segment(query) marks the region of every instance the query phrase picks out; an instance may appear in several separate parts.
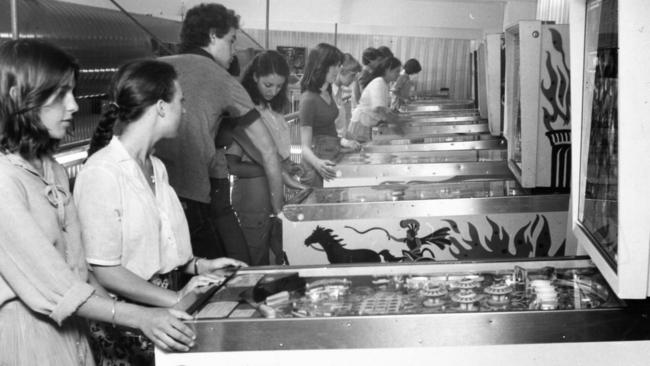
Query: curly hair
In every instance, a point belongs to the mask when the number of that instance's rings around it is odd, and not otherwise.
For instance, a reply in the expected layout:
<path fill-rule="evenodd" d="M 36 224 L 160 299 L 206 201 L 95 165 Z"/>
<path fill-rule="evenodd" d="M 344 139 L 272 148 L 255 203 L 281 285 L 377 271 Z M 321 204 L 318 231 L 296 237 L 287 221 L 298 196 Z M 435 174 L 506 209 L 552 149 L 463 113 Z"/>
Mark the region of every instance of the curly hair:
<path fill-rule="evenodd" d="M 8 40 L 0 46 L 0 148 L 7 152 L 17 153 L 27 160 L 53 154 L 60 140 L 51 138 L 46 126 L 42 122 L 40 116 L 41 109 L 53 95 L 61 99 L 78 78 L 79 66 L 71 55 L 51 44 L 35 39 Z"/>
<path fill-rule="evenodd" d="M 207 46 L 210 42 L 210 33 L 213 32 L 217 37 L 221 38 L 225 35 L 232 29 L 239 30 L 239 16 L 232 10 L 220 4 L 215 3 L 203 4 L 192 7 L 186 14 L 182 25 L 180 34 L 181 42 L 180 48 L 181 52 L 193 49 Z"/>
<path fill-rule="evenodd" d="M 407 60 L 404 64 L 404 70 L 407 75 L 410 75 L 419 73 L 422 69 L 421 65 L 417 59 L 412 58 L 412 59 Z"/>
<path fill-rule="evenodd" d="M 88 152 L 89 156 L 104 147 L 111 140 L 116 122 L 128 123 L 138 119 L 145 113 L 148 108 L 160 100 L 171 102 L 176 91 L 174 83 L 178 75 L 172 65 L 160 61 L 152 60 L 136 60 L 123 65 L 118 70 L 113 77 L 108 92 L 109 102 L 91 140 Z"/>
<path fill-rule="evenodd" d="M 286 60 L 281 54 L 275 51 L 269 50 L 256 55 L 248 65 L 243 75 L 241 83 L 248 93 L 252 100 L 256 104 L 267 103 L 259 91 L 255 77 L 260 78 L 268 75 L 275 74 L 284 77 L 284 82 L 281 89 L 275 97 L 267 102 L 272 110 L 279 113 L 283 113 L 285 108 L 288 104 L 287 88 L 290 71 Z"/>
<path fill-rule="evenodd" d="M 326 43 L 320 43 L 313 49 L 309 53 L 303 76 L 301 80 L 301 92 L 308 91 L 319 93 L 321 88 L 325 82 L 328 71 L 331 66 L 341 65 L 344 60 L 344 54 L 336 47 Z M 331 93 L 331 86 L 327 88 Z"/>

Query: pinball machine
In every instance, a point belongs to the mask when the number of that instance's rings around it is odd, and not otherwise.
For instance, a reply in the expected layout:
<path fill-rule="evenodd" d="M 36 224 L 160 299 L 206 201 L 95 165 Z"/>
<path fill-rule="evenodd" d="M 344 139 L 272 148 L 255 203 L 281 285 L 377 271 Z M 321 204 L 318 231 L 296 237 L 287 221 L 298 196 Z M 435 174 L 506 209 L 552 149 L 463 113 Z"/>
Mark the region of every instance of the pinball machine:
<path fill-rule="evenodd" d="M 413 365 L 449 364 L 462 365 L 544 364 L 647 365 L 650 353 L 649 286 L 650 186 L 637 182 L 650 180 L 650 170 L 637 167 L 650 165 L 650 155 L 647 140 L 650 134 L 634 116 L 650 114 L 647 91 L 639 94 L 640 86 L 650 83 L 650 75 L 635 72 L 650 55 L 650 46 L 638 51 L 638 44 L 649 46 L 649 9 L 639 0 L 620 2 L 613 0 L 575 1 L 571 5 L 572 70 L 585 70 L 573 80 L 572 95 L 583 102 L 573 105 L 572 131 L 581 131 L 573 140 L 580 145 L 573 152 L 572 177 L 577 186 L 572 196 L 571 228 L 588 257 L 526 258 L 404 263 L 317 265 L 248 268 L 231 271 L 230 281 L 213 293 L 205 289 L 189 295 L 178 304 L 183 309 L 198 302 L 206 304 L 194 312 L 196 319 L 188 323 L 198 335 L 196 346 L 187 353 L 156 352 L 156 365 L 205 365 L 217 363 L 232 365 L 353 364 L 393 365 L 406 362 Z"/>
<path fill-rule="evenodd" d="M 339 187 L 373 185 L 394 181 L 442 181 L 454 178 L 474 179 L 478 178 L 503 177 L 510 175 L 506 160 L 506 145 L 502 139 L 490 135 L 485 121 L 480 118 L 476 109 L 452 110 L 431 111 L 420 114 L 408 113 L 400 113 L 399 121 L 395 124 L 389 124 L 373 128 L 373 139 L 363 145 L 361 152 L 342 154 L 335 159 L 337 178 L 323 183 L 325 187 Z M 433 107 L 429 105 L 421 105 L 421 108 Z"/>
<path fill-rule="evenodd" d="M 505 90 L 505 128 L 504 135 L 511 147 L 508 156 L 508 163 L 513 173 L 524 187 L 549 187 L 558 189 L 570 187 L 571 149 L 570 103 L 569 34 L 569 26 L 564 24 L 555 24 L 539 21 L 522 21 L 506 29 L 505 36 L 506 67 Z"/>

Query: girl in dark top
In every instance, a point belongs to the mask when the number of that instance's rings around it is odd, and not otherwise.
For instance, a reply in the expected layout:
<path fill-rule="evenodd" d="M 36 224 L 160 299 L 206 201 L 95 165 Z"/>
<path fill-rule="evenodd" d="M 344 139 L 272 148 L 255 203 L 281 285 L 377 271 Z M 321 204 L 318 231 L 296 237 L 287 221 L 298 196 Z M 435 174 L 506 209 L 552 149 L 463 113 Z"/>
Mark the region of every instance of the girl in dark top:
<path fill-rule="evenodd" d="M 332 160 L 340 153 L 342 146 L 336 130 L 335 121 L 338 115 L 338 108 L 333 98 L 331 84 L 335 81 L 344 58 L 343 53 L 331 44 L 320 43 L 309 54 L 303 77 L 301 81 L 301 97 L 299 115 L 301 126 L 302 163 L 305 173 L 301 179 L 303 183 L 316 187 L 323 187 L 323 180 L 330 180 L 336 177 L 335 164 Z"/>

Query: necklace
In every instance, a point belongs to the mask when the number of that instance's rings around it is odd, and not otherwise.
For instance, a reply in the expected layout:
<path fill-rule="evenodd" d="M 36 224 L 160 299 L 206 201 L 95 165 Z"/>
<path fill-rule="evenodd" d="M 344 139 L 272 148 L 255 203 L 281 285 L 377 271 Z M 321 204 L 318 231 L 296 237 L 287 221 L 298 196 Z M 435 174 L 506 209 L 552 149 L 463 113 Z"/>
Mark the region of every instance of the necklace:
<path fill-rule="evenodd" d="M 134 159 L 138 165 L 144 177 L 148 177 L 148 182 L 151 186 L 155 184 L 155 175 L 154 170 L 149 157 L 146 157 L 144 162 L 139 161 L 138 159 Z"/>

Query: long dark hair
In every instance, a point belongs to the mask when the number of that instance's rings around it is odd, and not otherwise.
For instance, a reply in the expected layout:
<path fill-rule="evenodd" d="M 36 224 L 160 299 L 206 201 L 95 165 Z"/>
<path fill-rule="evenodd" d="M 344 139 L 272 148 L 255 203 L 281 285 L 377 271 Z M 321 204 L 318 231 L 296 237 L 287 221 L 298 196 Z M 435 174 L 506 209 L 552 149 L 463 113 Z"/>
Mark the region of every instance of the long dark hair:
<path fill-rule="evenodd" d="M 320 43 L 313 49 L 309 53 L 303 76 L 301 80 L 301 91 L 310 91 L 320 93 L 320 89 L 326 81 L 326 76 L 331 66 L 342 64 L 344 57 L 343 53 L 338 48 L 326 43 Z M 328 90 L 331 94 L 331 86 L 329 86 Z"/>
<path fill-rule="evenodd" d="M 374 80 L 376 78 L 385 76 L 387 71 L 401 66 L 402 65 L 400 60 L 394 57 L 389 57 L 382 61 L 371 73 L 370 80 Z"/>
<path fill-rule="evenodd" d="M 27 160 L 52 154 L 59 143 L 59 139 L 52 139 L 40 118 L 41 109 L 51 96 L 57 93 L 67 92 L 66 86 L 76 81 L 79 71 L 78 65 L 72 56 L 57 47 L 42 41 L 32 39 L 9 40 L 0 46 L 0 148 L 8 152 L 17 153 Z"/>
<path fill-rule="evenodd" d="M 136 120 L 142 116 L 148 108 L 160 100 L 171 102 L 174 96 L 175 90 L 174 82 L 177 78 L 177 74 L 172 65 L 160 61 L 152 60 L 138 60 L 122 65 L 113 77 L 108 92 L 109 101 L 101 120 L 93 135 L 88 152 L 88 157 L 108 144 L 113 135 L 114 126 L 116 122 L 127 123 Z"/>
<path fill-rule="evenodd" d="M 256 55 L 248 65 L 245 71 L 241 82 L 255 104 L 267 103 L 274 112 L 283 113 L 288 103 L 287 88 L 290 71 L 287 63 L 285 59 L 282 55 L 275 51 L 269 50 Z M 285 80 L 279 92 L 274 98 L 267 102 L 260 93 L 258 89 L 255 77 L 260 78 L 272 74 L 276 74 L 285 78 Z"/>

